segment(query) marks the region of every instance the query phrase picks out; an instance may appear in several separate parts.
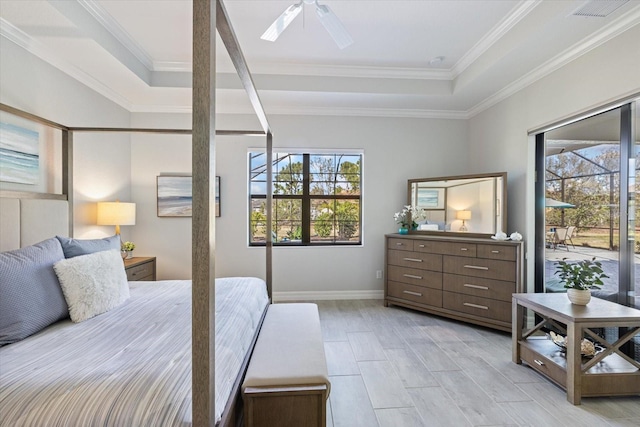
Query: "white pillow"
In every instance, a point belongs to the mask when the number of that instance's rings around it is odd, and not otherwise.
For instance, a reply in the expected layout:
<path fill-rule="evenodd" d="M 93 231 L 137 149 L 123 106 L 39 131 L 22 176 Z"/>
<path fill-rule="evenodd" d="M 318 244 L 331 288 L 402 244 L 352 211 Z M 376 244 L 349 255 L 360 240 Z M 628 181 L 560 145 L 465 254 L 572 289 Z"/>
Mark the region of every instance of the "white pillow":
<path fill-rule="evenodd" d="M 106 312 L 127 300 L 130 296 L 128 284 L 123 262 L 119 251 L 108 250 L 61 260 L 53 265 L 66 301 L 69 308 L 69 313 L 72 321 L 77 323 Z"/>

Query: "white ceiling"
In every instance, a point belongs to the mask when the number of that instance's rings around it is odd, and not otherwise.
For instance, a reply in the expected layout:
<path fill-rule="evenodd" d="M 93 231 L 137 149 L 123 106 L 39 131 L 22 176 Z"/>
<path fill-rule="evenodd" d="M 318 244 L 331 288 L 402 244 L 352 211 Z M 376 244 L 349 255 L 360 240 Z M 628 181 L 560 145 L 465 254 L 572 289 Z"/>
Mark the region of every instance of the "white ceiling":
<path fill-rule="evenodd" d="M 583 0 L 550 1 L 478 0 L 326 0 L 319 3 L 329 5 L 353 37 L 355 43 L 340 51 L 316 18 L 313 5 L 308 5 L 276 42 L 261 41 L 260 35 L 294 0 L 228 0 L 224 3 L 268 114 L 325 114 L 418 117 L 468 118 L 615 36 L 640 23 L 640 0 L 620 1 L 622 5 L 606 17 L 577 16 L 572 13 L 587 3 Z M 133 112 L 188 112 L 191 108 L 191 0 L 0 0 L 0 34 L 21 46 Z M 222 45 L 218 42 L 217 111 L 224 113 L 248 113 L 252 110 Z M 443 55 L 443 62 L 431 66 L 429 60 Z"/>

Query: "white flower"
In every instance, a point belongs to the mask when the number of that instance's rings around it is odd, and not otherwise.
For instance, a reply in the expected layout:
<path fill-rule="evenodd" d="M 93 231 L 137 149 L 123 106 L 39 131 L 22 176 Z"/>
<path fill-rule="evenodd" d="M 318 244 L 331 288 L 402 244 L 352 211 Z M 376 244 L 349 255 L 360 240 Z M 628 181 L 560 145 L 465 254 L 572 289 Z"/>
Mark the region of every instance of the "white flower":
<path fill-rule="evenodd" d="M 394 214 L 394 219 L 397 223 L 402 225 L 404 227 L 408 227 L 409 225 L 413 225 L 417 226 L 416 221 L 422 219 L 423 213 L 415 207 L 411 205 L 405 205 L 401 211 Z M 411 222 L 409 222 L 409 217 L 411 218 Z"/>

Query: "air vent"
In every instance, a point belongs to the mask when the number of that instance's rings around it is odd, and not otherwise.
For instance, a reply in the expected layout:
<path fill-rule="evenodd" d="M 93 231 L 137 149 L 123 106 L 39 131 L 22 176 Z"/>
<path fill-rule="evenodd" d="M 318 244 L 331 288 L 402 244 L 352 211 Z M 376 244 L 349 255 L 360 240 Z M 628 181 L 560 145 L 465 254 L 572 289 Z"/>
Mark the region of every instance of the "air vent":
<path fill-rule="evenodd" d="M 607 16 L 628 2 L 630 0 L 593 0 L 587 2 L 574 12 L 571 14 L 575 16 L 598 17 L 605 17 Z"/>

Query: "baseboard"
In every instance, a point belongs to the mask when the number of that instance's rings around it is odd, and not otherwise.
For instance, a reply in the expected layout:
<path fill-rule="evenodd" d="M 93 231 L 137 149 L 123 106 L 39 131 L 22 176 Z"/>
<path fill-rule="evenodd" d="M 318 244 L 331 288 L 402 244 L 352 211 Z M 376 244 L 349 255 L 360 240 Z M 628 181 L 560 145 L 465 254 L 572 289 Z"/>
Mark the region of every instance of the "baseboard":
<path fill-rule="evenodd" d="M 273 292 L 273 302 L 294 301 L 334 300 L 374 299 L 378 299 L 382 300 L 384 296 L 384 290 L 369 290 L 365 291 L 325 291 L 293 292 Z"/>

